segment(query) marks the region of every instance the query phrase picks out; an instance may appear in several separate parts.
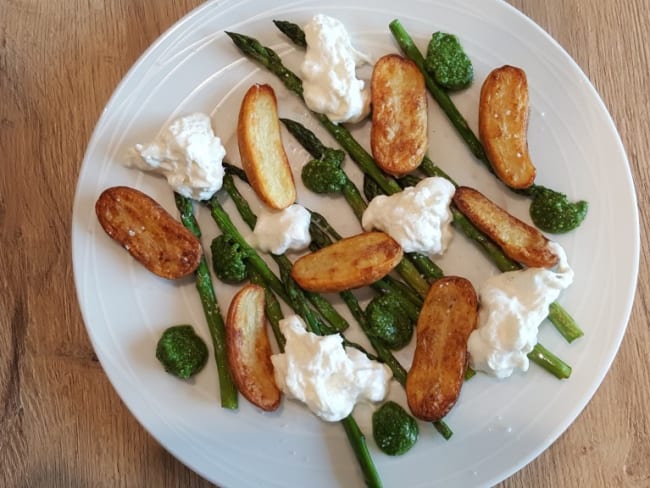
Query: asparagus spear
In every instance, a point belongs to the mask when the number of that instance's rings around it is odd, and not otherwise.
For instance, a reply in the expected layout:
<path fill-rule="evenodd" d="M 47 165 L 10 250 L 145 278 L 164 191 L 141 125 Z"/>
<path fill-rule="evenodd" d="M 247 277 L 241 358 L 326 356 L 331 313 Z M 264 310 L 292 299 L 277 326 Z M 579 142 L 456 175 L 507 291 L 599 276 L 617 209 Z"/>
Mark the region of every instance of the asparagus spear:
<path fill-rule="evenodd" d="M 219 380 L 220 400 L 223 408 L 234 409 L 238 408 L 238 393 L 232 378 L 227 361 L 225 331 L 225 326 L 214 291 L 211 277 L 205 256 L 203 256 L 195 273 L 197 290 L 199 294 L 211 337 L 216 361 Z M 201 231 L 194 215 L 192 201 L 175 192 L 175 202 L 180 214 L 181 221 L 197 238 L 201 238 Z"/>

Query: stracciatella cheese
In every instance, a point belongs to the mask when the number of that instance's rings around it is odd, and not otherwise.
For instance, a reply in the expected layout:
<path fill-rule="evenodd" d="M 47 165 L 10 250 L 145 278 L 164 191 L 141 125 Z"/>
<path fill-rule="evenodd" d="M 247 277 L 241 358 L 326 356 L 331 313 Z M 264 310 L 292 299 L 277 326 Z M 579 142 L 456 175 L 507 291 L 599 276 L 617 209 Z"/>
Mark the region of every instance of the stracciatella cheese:
<path fill-rule="evenodd" d="M 391 370 L 385 365 L 369 359 L 357 349 L 345 349 L 342 344 L 342 338 L 339 334 L 320 336 L 307 331 L 304 322 L 295 314 L 280 321 L 280 328 L 286 339 L 285 352 L 271 357 L 274 368 L 275 379 L 278 386 L 287 396 L 305 403 L 310 410 L 325 421 L 338 421 L 348 416 L 352 411 L 356 403 L 364 401 L 376 402 L 381 401 L 387 396 L 392 375 Z"/>
<path fill-rule="evenodd" d="M 325 114 L 335 123 L 359 121 L 368 115 L 370 100 L 369 90 L 365 87 L 365 83 L 356 77 L 356 67 L 369 61 L 368 57 L 353 48 L 348 32 L 339 20 L 318 13 L 304 28 L 307 47 L 301 70 L 303 77 L 303 92 L 306 105 L 313 111 Z"/>
<path fill-rule="evenodd" d="M 197 200 L 208 199 L 221 188 L 224 172 L 222 161 L 226 153 L 220 139 L 214 134 L 209 116 L 202 113 L 195 113 L 175 120 L 150 144 L 136 144 L 135 149 L 136 155 L 126 162 L 126 165 L 165 176 L 172 188 L 181 195 Z"/>
<path fill-rule="evenodd" d="M 251 244 L 263 252 L 269 252 L 277 255 L 282 254 L 288 250 L 305 250 L 311 242 L 309 229 L 311 213 L 299 204 L 293 204 L 282 210 L 270 212 L 265 210 L 259 215 L 252 235 L 250 239 Z"/>
<path fill-rule="evenodd" d="M 470 364 L 473 369 L 482 371 L 500 378 L 509 377 L 516 370 L 527 371 L 529 366 L 528 354 L 537 343 L 538 327 L 549 313 L 549 305 L 557 299 L 561 292 L 572 283 L 574 274 L 567 261 L 566 254 L 559 244 L 550 241 L 549 247 L 559 258 L 559 262 L 555 270 L 536 268 L 507 272 L 489 278 L 479 289 L 479 299 L 480 303 L 477 329 L 472 332 L 468 341 L 468 349 L 470 356 Z"/>
<path fill-rule="evenodd" d="M 455 189 L 452 183 L 442 177 L 430 177 L 422 180 L 415 187 L 409 187 L 398 193 L 388 196 L 381 195 L 373 198 L 362 217 L 362 225 L 365 230 L 377 229 L 387 233 L 400 244 L 405 252 L 418 252 L 428 255 L 438 255 L 444 253 L 451 239 L 451 227 L 452 215 L 449 208 Z"/>

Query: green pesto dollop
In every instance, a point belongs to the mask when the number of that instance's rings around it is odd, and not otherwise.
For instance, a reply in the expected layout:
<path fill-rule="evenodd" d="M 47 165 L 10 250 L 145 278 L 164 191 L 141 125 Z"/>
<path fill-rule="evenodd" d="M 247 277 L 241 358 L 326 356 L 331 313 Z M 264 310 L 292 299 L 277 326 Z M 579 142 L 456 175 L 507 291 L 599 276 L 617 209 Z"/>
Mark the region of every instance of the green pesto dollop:
<path fill-rule="evenodd" d="M 471 61 L 465 52 L 457 37 L 451 34 L 440 32 L 435 32 L 429 42 L 425 62 L 425 67 L 428 72 L 435 80 L 439 85 L 450 90 L 457 90 L 465 88 L 469 86 L 473 80 L 473 67 Z"/>
<path fill-rule="evenodd" d="M 586 216 L 588 209 L 588 202 L 583 200 L 576 202 L 570 202 L 565 194 L 540 186 L 535 188 L 535 192 L 529 210 L 531 218 L 536 226 L 545 232 L 554 233 L 564 233 L 572 230 L 578 227 L 582 222 Z"/>
<path fill-rule="evenodd" d="M 372 427 L 374 440 L 379 448 L 388 455 L 400 455 L 405 453 L 413 447 L 417 440 L 419 433 L 417 421 L 410 415 L 398 404 L 392 401 L 388 401 L 375 411 L 372 417 Z"/>
<path fill-rule="evenodd" d="M 400 304 L 399 299 L 392 295 L 379 295 L 372 299 L 366 309 L 366 314 L 368 325 L 368 335 L 372 336 L 381 340 L 389 348 L 393 350 L 398 350 L 406 346 L 411 340 L 413 333 L 413 324 Z"/>
<path fill-rule="evenodd" d="M 248 276 L 246 261 L 247 255 L 245 251 L 236 240 L 229 235 L 225 234 L 221 234 L 213 239 L 210 246 L 212 257 L 213 268 L 216 275 L 220 280 L 229 283 L 239 283 L 245 280 Z"/>
<path fill-rule="evenodd" d="M 182 379 L 187 379 L 202 370 L 206 363 L 208 358 L 208 349 L 204 341 L 195 332 L 191 325 L 176 325 L 165 330 L 158 342 L 156 349 L 156 357 L 163 365 L 166 371 Z"/>
<path fill-rule="evenodd" d="M 315 159 L 310 161 L 303 167 L 301 175 L 303 182 L 307 188 L 316 193 L 336 193 L 340 192 L 347 181 L 347 177 L 341 166 L 343 160 L 345 156 L 344 152 L 340 150 L 327 149 L 320 159 Z"/>

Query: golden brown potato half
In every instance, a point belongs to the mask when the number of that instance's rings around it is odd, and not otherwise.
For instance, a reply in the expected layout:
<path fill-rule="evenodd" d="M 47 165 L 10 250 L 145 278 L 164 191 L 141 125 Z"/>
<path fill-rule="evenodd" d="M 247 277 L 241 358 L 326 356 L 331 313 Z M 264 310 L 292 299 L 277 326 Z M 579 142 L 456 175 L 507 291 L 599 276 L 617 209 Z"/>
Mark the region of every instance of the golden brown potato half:
<path fill-rule="evenodd" d="M 302 257 L 295 262 L 291 274 L 295 281 L 305 290 L 317 292 L 337 292 L 370 284 L 388 274 L 399 262 L 404 254 L 400 245 L 387 234 L 380 232 L 365 232 L 354 236 L 343 239 L 331 245 Z"/>
<path fill-rule="evenodd" d="M 467 365 L 467 341 L 477 322 L 477 298 L 475 290 L 469 281 L 460 277 L 451 276 L 441 278 L 433 283 L 425 299 L 416 327 L 416 345 L 413 361 L 406 380 L 406 394 L 409 407 L 415 417 L 428 421 L 436 421 L 442 419 L 455 404 L 459 396 Z"/>
<path fill-rule="evenodd" d="M 294 180 L 287 156 L 282 142 L 275 95 L 271 85 L 256 85 L 250 87 L 243 99 L 240 110 L 237 129 L 238 143 L 242 166 L 251 184 L 260 198 L 270 207 L 276 209 L 283 209 L 293 204 L 296 198 L 296 192 Z"/>
<path fill-rule="evenodd" d="M 247 284 L 233 298 L 229 308 L 226 323 L 226 334 L 227 356 L 234 383 L 242 395 L 253 404 L 266 411 L 272 411 L 278 408 L 281 398 L 281 392 L 275 383 L 273 367 L 270 359 L 272 352 L 266 329 L 264 288 L 254 284 Z"/>
<path fill-rule="evenodd" d="M 118 186 L 105 189 L 96 202 L 95 209 L 99 222 L 107 234 L 118 242 L 138 261 L 150 271 L 161 277 L 169 279 L 177 279 L 191 274 L 198 267 L 202 254 L 201 242 L 197 238 L 153 199 L 140 191 L 129 187 Z"/>
<path fill-rule="evenodd" d="M 381 57 L 374 67 L 371 80 L 372 123 L 371 130 L 371 148 L 373 156 L 380 168 L 392 175 L 399 176 L 410 172 L 419 166 L 425 154 L 428 142 L 427 133 L 427 102 L 424 78 L 417 65 L 410 60 L 395 54 L 391 54 Z"/>
<path fill-rule="evenodd" d="M 459 210 L 480 230 L 487 235 L 500 246 L 505 254 L 512 259 L 526 266 L 551 268 L 557 264 L 558 258 L 548 247 L 548 239 L 537 229 L 516 218 L 490 200 L 478 191 L 468 187 L 458 187 L 454 195 L 453 201 Z"/>
<path fill-rule="evenodd" d="M 528 90 L 526 74 L 522 69 L 506 65 L 491 72 L 483 83 L 480 95 L 479 110 L 479 136 L 494 170 L 499 178 L 510 187 L 518 189 L 527 188 L 533 184 L 536 174 L 536 170 L 529 156 L 527 140 L 528 112 L 529 114 Z"/>

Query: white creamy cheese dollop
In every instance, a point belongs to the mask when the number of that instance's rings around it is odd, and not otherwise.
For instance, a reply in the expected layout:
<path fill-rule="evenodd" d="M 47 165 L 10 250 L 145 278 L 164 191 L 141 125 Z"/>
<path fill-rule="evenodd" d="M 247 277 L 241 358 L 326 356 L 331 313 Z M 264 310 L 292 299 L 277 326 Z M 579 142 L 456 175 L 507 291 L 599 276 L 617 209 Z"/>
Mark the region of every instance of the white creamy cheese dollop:
<path fill-rule="evenodd" d="M 263 252 L 269 252 L 277 255 L 282 254 L 288 250 L 305 250 L 311 242 L 311 238 L 309 230 L 311 215 L 309 211 L 299 204 L 293 204 L 283 210 L 275 211 L 262 211 L 258 217 L 253 233 L 249 239 L 252 245 Z"/>
<path fill-rule="evenodd" d="M 563 289 L 567 288 L 573 281 L 574 273 L 568 264 L 565 252 L 559 244 L 550 242 L 549 246 L 559 259 L 556 269 L 534 268 L 503 273 L 489 278 L 479 289 L 479 309 L 478 326 L 469 337 L 468 346 L 471 367 L 500 378 L 509 377 L 516 370 L 527 371 L 529 366 L 528 353 L 536 346 L 539 326 L 548 314 L 550 304 L 556 300 Z"/>
<path fill-rule="evenodd" d="M 136 144 L 135 149 L 136 155 L 128 161 L 125 165 L 164 175 L 174 190 L 183 196 L 197 200 L 209 199 L 222 185 L 224 171 L 222 162 L 226 152 L 219 138 L 214 134 L 209 116 L 202 113 L 196 113 L 176 119 L 150 144 Z"/>
<path fill-rule="evenodd" d="M 365 230 L 377 229 L 387 233 L 400 244 L 405 252 L 418 252 L 428 255 L 443 254 L 452 238 L 451 227 L 452 215 L 449 208 L 455 189 L 452 183 L 442 177 L 430 177 L 422 180 L 414 187 L 409 187 L 398 193 L 388 196 L 381 195 L 373 198 L 362 217 L 362 225 Z"/>
<path fill-rule="evenodd" d="M 289 397 L 304 402 L 312 412 L 324 420 L 333 422 L 343 419 L 351 413 L 356 403 L 363 401 L 377 402 L 382 400 L 387 396 L 392 373 L 386 365 L 369 359 L 357 349 L 344 349 L 340 335 L 319 336 L 307 331 L 304 322 L 294 314 L 280 321 L 280 328 L 286 339 L 285 352 L 271 356 L 277 386 Z"/>
<path fill-rule="evenodd" d="M 356 66 L 370 62 L 369 58 L 352 47 L 350 37 L 341 21 L 318 13 L 304 28 L 307 47 L 301 69 L 303 80 L 303 92 L 306 105 L 313 111 L 326 114 L 334 123 L 359 121 L 368 115 L 370 102 L 369 90 L 365 86 L 365 82 L 356 78 Z"/>

